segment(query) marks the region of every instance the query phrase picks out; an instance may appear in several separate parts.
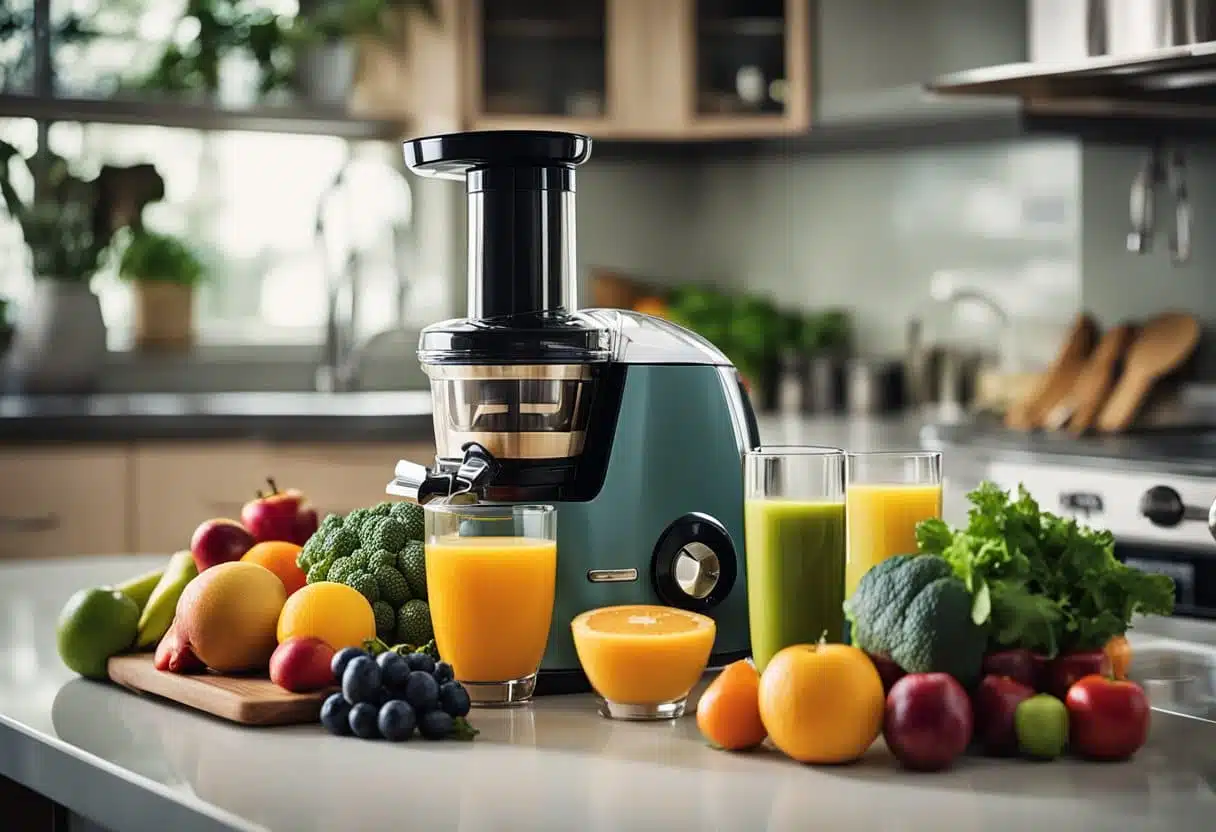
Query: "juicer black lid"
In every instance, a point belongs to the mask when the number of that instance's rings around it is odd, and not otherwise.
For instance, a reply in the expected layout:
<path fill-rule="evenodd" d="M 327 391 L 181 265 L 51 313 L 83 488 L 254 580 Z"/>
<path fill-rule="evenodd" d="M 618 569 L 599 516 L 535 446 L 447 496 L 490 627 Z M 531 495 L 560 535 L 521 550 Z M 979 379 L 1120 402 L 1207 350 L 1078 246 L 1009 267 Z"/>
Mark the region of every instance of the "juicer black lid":
<path fill-rule="evenodd" d="M 438 323 L 425 328 L 420 335 L 418 358 L 425 364 L 568 364 L 602 362 L 610 357 L 610 333 L 579 315 L 560 312 L 542 312 L 484 319 L 457 319 Z"/>
<path fill-rule="evenodd" d="M 575 168 L 590 159 L 592 141 L 588 136 L 551 131 L 476 131 L 418 138 L 405 142 L 403 152 L 408 169 L 417 174 L 465 181 L 469 207 L 468 318 L 438 323 L 422 331 L 418 354 L 423 363 L 582 363 L 608 360 L 609 334 L 595 322 L 576 313 Z"/>

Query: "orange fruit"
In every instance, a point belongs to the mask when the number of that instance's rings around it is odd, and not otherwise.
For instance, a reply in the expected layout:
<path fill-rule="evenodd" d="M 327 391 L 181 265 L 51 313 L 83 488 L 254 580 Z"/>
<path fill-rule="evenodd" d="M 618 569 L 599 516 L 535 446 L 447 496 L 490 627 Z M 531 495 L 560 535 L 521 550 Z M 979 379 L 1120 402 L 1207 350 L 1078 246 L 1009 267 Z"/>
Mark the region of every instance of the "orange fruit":
<path fill-rule="evenodd" d="M 304 587 L 288 598 L 278 619 L 277 636 L 279 644 L 293 637 L 320 639 L 336 651 L 346 647 L 361 647 L 364 641 L 375 637 L 376 631 L 374 614 L 371 605 L 358 591 L 346 585 L 332 582 L 317 582 Z"/>
<path fill-rule="evenodd" d="M 864 652 L 852 646 L 822 643 L 795 645 L 784 648 L 770 660 L 759 680 L 758 702 L 761 719 L 770 739 L 777 748 L 798 762 L 828 764 L 851 762 L 861 757 L 879 735 L 884 717 L 885 705 L 882 681 L 873 664 Z"/>
<path fill-rule="evenodd" d="M 265 541 L 254 545 L 240 559 L 244 561 L 258 564 L 269 570 L 279 577 L 289 597 L 306 584 L 306 574 L 297 564 L 297 559 L 302 547 L 294 543 L 283 541 Z"/>
<path fill-rule="evenodd" d="M 634 311 L 641 313 L 663 318 L 666 318 L 668 313 L 668 307 L 666 303 L 662 298 L 649 296 L 638 299 L 633 306 Z"/>
<path fill-rule="evenodd" d="M 750 749 L 760 745 L 767 735 L 759 710 L 759 674 L 751 661 L 739 660 L 725 667 L 703 693 L 698 703 L 696 714 L 697 725 L 705 739 L 721 748 L 734 751 Z"/>
<path fill-rule="evenodd" d="M 1132 658 L 1132 648 L 1126 636 L 1115 636 L 1106 643 L 1104 650 L 1106 662 L 1109 666 L 1111 674 L 1118 680 L 1127 680 Z"/>

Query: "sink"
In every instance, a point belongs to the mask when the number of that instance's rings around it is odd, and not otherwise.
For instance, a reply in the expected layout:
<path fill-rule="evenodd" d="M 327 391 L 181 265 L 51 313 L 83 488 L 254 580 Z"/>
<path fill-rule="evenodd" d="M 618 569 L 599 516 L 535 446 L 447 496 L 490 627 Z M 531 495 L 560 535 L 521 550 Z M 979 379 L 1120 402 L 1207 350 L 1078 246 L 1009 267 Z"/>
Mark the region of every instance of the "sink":
<path fill-rule="evenodd" d="M 1216 651 L 1178 646 L 1145 646 L 1135 650 L 1128 676 L 1143 687 L 1153 708 L 1216 722 Z"/>

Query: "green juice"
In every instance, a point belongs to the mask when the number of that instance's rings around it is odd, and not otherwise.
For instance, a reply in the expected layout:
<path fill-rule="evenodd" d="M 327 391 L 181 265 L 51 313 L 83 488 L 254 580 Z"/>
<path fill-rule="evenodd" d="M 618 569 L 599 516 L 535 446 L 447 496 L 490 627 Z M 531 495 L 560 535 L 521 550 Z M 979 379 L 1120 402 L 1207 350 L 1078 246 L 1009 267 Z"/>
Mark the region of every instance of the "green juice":
<path fill-rule="evenodd" d="M 750 633 L 753 659 L 760 672 L 779 649 L 795 644 L 817 642 L 826 633 L 826 641 L 840 643 L 843 639 L 843 606 L 846 559 L 845 502 L 815 502 L 773 499 L 758 499 L 745 501 L 745 535 Z"/>

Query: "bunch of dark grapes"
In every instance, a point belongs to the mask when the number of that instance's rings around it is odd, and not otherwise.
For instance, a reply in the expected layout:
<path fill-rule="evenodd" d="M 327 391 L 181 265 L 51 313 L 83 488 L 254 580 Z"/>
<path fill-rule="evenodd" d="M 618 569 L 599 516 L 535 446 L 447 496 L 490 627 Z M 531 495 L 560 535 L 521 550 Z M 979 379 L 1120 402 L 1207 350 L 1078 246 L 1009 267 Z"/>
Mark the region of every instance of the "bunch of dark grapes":
<path fill-rule="evenodd" d="M 366 651 L 349 646 L 335 654 L 331 667 L 342 692 L 332 694 L 321 706 L 320 721 L 327 730 L 336 735 L 351 735 L 364 739 L 383 739 L 396 742 L 409 740 L 416 732 L 427 740 L 472 739 L 477 733 L 466 719 L 471 704 L 469 694 L 461 684 L 454 680 L 451 666 L 421 651 L 403 655 L 391 649 L 374 657 Z"/>

